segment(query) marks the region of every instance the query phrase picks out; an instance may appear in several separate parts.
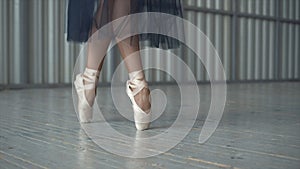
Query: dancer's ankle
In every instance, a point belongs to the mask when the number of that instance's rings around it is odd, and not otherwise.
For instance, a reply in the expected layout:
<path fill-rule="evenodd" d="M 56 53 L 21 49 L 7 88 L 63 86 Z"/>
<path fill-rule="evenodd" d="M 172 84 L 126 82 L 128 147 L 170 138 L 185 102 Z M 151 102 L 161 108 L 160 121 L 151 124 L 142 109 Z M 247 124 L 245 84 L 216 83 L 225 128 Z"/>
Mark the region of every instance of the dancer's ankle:
<path fill-rule="evenodd" d="M 130 82 L 131 80 L 134 83 L 144 83 L 145 85 L 145 87 L 140 90 L 134 97 L 135 100 L 139 107 L 144 111 L 146 111 L 150 109 L 151 108 L 150 95 L 150 90 L 148 88 L 147 82 L 146 82 L 143 71 L 141 70 L 137 71 L 134 71 L 129 73 Z M 136 90 L 134 89 L 136 88 L 131 88 L 132 91 Z"/>

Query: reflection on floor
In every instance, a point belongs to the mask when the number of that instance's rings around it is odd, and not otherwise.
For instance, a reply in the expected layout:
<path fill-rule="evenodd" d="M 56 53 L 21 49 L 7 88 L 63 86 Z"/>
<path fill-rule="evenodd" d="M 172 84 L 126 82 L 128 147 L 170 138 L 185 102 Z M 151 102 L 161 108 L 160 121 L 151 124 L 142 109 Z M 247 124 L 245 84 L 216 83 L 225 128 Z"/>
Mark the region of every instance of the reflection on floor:
<path fill-rule="evenodd" d="M 159 155 L 142 159 L 128 158 L 113 154 L 103 149 L 93 142 L 85 133 L 78 122 L 74 109 L 71 88 L 32 89 L 14 90 L 5 90 L 0 92 L 0 168 L 102 168 L 211 168 L 295 168 L 299 168 L 300 164 L 300 82 L 284 82 L 280 83 L 268 83 L 228 84 L 226 105 L 223 117 L 216 131 L 206 144 L 198 144 L 198 138 L 210 105 L 210 85 L 199 85 L 201 100 L 199 114 L 193 128 L 183 140 L 172 149 Z M 134 124 L 121 116 L 116 109 L 112 101 L 110 88 L 101 86 L 98 90 L 98 98 L 97 102 L 106 120 L 114 129 L 123 134 L 133 138 L 136 134 Z M 153 136 L 165 131 L 176 119 L 180 105 L 180 94 L 176 85 L 156 85 L 150 89 L 160 89 L 165 92 L 167 99 L 166 109 L 160 118 L 154 121 L 150 130 L 144 131 L 149 135 Z M 130 147 L 121 140 L 111 138 L 112 146 L 116 146 L 129 151 Z"/>

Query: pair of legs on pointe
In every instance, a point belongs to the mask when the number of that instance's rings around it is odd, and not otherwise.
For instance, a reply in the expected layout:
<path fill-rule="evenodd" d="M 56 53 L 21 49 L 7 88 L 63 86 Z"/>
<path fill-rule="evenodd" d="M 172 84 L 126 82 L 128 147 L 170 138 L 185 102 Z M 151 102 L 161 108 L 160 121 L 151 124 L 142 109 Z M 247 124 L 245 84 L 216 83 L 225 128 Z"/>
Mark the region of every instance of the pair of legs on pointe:
<path fill-rule="evenodd" d="M 116 39 L 118 48 L 119 48 L 121 55 L 125 62 L 126 67 L 128 71 L 130 80 L 127 83 L 127 88 L 129 89 L 127 92 L 133 104 L 134 114 L 136 123 L 136 127 L 141 130 L 148 128 L 149 125 L 147 121 L 139 121 L 138 118 L 145 119 L 145 117 L 139 117 L 142 116 L 147 116 L 150 112 L 151 103 L 150 102 L 150 92 L 148 88 L 146 83 L 141 61 L 141 58 L 139 54 L 139 39 L 137 35 L 130 37 L 122 40 Z M 79 107 L 78 108 L 79 113 L 83 116 L 87 115 L 89 119 L 82 118 L 81 121 L 86 122 L 90 121 L 92 116 L 87 114 L 93 113 L 91 108 L 93 105 L 96 94 L 96 89 L 99 77 L 100 72 L 105 58 L 107 49 L 112 39 L 110 38 L 103 38 L 96 40 L 92 40 L 88 42 L 87 61 L 85 72 L 76 78 L 75 88 L 80 88 L 80 81 L 82 81 L 83 88 L 83 94 L 79 98 L 79 102 L 84 102 L 89 103 L 84 105 L 84 103 L 78 103 Z M 111 7 L 113 9 L 113 13 L 111 15 L 113 20 L 127 15 L 130 9 L 130 6 L 126 0 L 115 0 Z M 97 18 L 101 18 L 103 4 L 100 4 L 96 13 L 95 20 L 92 26 L 91 32 L 91 36 L 93 36 L 95 32 L 99 33 L 98 28 Z M 112 24 L 113 30 L 116 30 L 120 25 L 116 24 Z M 80 94 L 78 89 L 77 91 L 78 95 Z M 140 123 L 145 125 L 139 126 Z M 101 35 L 95 35 L 101 37 Z M 130 54 L 130 58 L 128 57 Z"/>
<path fill-rule="evenodd" d="M 139 51 L 139 47 L 138 36 L 133 36 L 131 40 L 132 40 L 130 45 L 130 38 L 128 38 L 124 40 L 117 43 L 117 45 L 120 51 L 121 55 L 124 60 L 127 70 L 129 74 L 131 79 L 133 79 L 134 74 L 138 72 L 140 80 L 145 80 L 144 72 L 142 67 L 141 58 L 138 51 Z M 104 62 L 105 56 L 106 55 L 101 52 L 99 52 L 99 50 L 104 51 L 106 51 L 110 42 L 111 41 L 104 41 L 100 40 L 102 41 L 95 43 L 97 44 L 89 44 L 88 47 L 88 52 L 86 68 L 92 70 L 93 70 L 98 74 L 101 70 Z M 150 104 L 147 97 L 144 96 L 149 96 L 149 89 L 145 88 L 144 88 L 136 95 L 135 96 L 135 100 L 139 106 L 140 107 L 144 110 L 148 110 L 150 108 Z M 85 93 L 86 93 L 86 97 L 90 105 L 93 105 L 93 102 L 95 97 L 96 91 L 90 90 L 86 90 Z M 84 81 L 85 85 L 86 84 L 92 83 L 90 82 Z M 99 45 L 98 49 L 95 45 Z M 104 55 L 102 57 L 98 55 L 101 53 L 100 55 Z M 127 56 L 131 55 L 130 58 Z M 136 53 L 133 55 L 131 54 Z"/>

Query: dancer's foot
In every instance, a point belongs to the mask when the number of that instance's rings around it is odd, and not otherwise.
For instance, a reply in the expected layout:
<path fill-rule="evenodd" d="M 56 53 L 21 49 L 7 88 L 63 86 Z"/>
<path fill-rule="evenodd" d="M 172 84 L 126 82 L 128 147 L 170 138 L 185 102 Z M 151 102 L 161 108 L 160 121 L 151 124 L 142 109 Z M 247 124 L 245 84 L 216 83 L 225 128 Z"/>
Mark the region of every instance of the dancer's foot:
<path fill-rule="evenodd" d="M 93 114 L 92 109 L 96 95 L 96 88 L 99 77 L 99 72 L 96 70 L 86 68 L 83 74 L 78 74 L 74 83 L 78 96 L 78 108 L 79 118 L 80 122 L 89 122 L 92 120 Z"/>
<path fill-rule="evenodd" d="M 129 74 L 130 78 L 131 79 L 127 81 L 127 87 L 126 91 L 132 103 L 134 113 L 134 117 L 136 128 L 139 130 L 143 130 L 148 129 L 150 124 L 151 118 L 151 104 L 150 91 L 146 82 L 144 78 L 143 73 L 142 71 L 137 71 Z"/>

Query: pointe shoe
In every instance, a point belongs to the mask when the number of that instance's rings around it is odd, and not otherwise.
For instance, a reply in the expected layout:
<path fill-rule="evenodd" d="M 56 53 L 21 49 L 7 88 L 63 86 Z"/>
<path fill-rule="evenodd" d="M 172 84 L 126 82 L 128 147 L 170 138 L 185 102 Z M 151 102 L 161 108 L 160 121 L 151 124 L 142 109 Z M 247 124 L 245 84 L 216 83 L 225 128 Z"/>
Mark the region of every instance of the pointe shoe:
<path fill-rule="evenodd" d="M 130 99 L 131 100 L 134 113 L 134 119 L 137 130 L 145 130 L 149 128 L 151 120 L 151 107 L 149 110 L 143 111 L 138 105 L 135 100 L 134 96 L 140 92 L 143 88 L 148 88 L 148 86 L 145 80 L 139 80 L 144 77 L 139 75 L 138 73 L 136 76 L 131 79 L 127 81 L 126 86 L 126 92 Z M 150 94 L 149 96 L 149 103 L 150 101 Z"/>
<path fill-rule="evenodd" d="M 98 81 L 99 77 L 99 71 L 91 69 L 86 68 L 83 74 L 79 74 L 76 76 L 76 80 L 74 82 L 75 87 L 78 97 L 78 107 L 79 121 L 82 123 L 87 123 L 92 121 L 93 115 L 93 105 L 90 105 L 86 99 L 85 90 L 95 90 L 95 97 L 96 95 L 96 85 Z"/>

